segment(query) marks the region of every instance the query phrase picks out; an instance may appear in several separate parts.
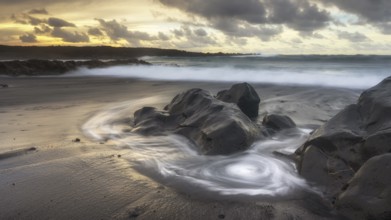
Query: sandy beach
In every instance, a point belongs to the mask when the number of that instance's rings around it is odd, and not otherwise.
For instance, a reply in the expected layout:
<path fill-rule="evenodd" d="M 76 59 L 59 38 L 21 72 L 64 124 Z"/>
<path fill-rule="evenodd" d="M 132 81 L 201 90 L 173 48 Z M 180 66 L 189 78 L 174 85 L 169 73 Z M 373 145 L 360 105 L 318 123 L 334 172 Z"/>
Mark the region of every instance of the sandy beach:
<path fill-rule="evenodd" d="M 276 201 L 258 199 L 211 198 L 205 195 L 197 195 L 163 185 L 134 170 L 133 164 L 125 159 L 133 152 L 106 142 L 100 142 L 86 137 L 81 128 L 86 121 L 98 112 L 113 105 L 131 100 L 141 100 L 152 97 L 166 97 L 146 104 L 162 107 L 173 98 L 175 94 L 190 88 L 201 88 L 209 90 L 213 93 L 230 86 L 231 84 L 198 82 L 160 82 L 135 80 L 131 79 L 66 77 L 13 78 L 3 77 L 0 81 L 9 87 L 0 89 L 0 169 L 0 219 L 199 219 L 337 219 L 328 209 L 328 204 L 323 204 L 316 195 L 307 195 L 300 198 L 283 199 Z M 254 85 L 261 98 L 260 115 L 270 112 L 284 113 L 290 115 L 298 125 L 317 127 L 334 115 L 345 106 L 356 101 L 359 91 L 342 89 L 265 85 Z"/>

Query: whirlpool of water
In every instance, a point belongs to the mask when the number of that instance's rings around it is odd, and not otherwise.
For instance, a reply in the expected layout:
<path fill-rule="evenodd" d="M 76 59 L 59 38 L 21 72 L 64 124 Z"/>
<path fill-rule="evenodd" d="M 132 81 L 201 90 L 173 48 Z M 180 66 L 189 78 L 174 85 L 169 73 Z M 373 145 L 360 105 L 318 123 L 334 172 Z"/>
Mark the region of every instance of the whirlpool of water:
<path fill-rule="evenodd" d="M 291 153 L 307 140 L 309 130 L 299 129 L 287 130 L 269 139 L 255 142 L 247 151 L 227 156 L 207 156 L 198 154 L 193 144 L 182 136 L 174 135 L 151 137 L 146 137 L 130 132 L 131 117 L 134 111 L 143 106 L 152 105 L 157 102 L 162 102 L 162 97 L 156 96 L 117 104 L 96 114 L 84 124 L 83 130 L 87 136 L 99 141 L 108 140 L 119 147 L 129 149 L 128 153 L 122 157 L 127 160 L 140 172 L 166 185 L 182 190 L 225 196 L 260 196 L 269 197 L 288 196 L 299 191 L 313 191 L 303 179 L 299 177 L 292 162 L 277 155 L 273 152 Z"/>

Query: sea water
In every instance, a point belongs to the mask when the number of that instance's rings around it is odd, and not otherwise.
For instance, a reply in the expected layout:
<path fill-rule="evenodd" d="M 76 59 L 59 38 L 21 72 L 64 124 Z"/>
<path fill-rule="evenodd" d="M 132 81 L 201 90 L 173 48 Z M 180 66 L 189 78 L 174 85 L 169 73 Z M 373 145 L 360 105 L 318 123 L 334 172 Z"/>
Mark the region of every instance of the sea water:
<path fill-rule="evenodd" d="M 299 176 L 294 163 L 275 154 L 275 151 L 287 154 L 293 153 L 308 137 L 312 129 L 305 127 L 284 131 L 264 140 L 257 141 L 246 151 L 226 156 L 208 156 L 199 154 L 194 144 L 182 136 L 172 135 L 153 137 L 146 137 L 130 132 L 131 122 L 124 123 L 124 118 L 128 118 L 138 109 L 145 106 L 155 106 L 158 102 L 168 98 L 157 95 L 152 97 L 129 100 L 123 103 L 119 103 L 102 110 L 91 118 L 84 124 L 83 129 L 86 135 L 98 141 L 108 141 L 120 148 L 124 148 L 130 150 L 122 158 L 128 160 L 131 165 L 142 173 L 161 183 L 182 191 L 205 192 L 200 194 L 227 196 L 272 197 L 282 197 L 296 194 L 300 191 L 319 192 Z M 375 85 L 391 74 L 391 57 L 387 56 L 222 56 L 218 57 L 144 57 L 143 59 L 154 65 L 148 66 L 120 66 L 101 69 L 82 69 L 71 74 L 71 75 L 137 78 L 148 80 L 166 80 L 232 82 L 266 83 L 282 85 L 296 85 L 334 87 L 357 89 L 365 89 Z"/>
<path fill-rule="evenodd" d="M 351 56 L 302 55 L 278 55 L 272 56 L 250 55 L 243 55 L 241 56 L 215 56 L 193 57 L 143 57 L 143 59 L 154 65 L 150 66 L 119 66 L 102 69 L 83 69 L 72 73 L 71 75 L 124 77 L 127 78 L 139 78 L 152 80 L 199 81 L 232 82 L 266 83 L 284 85 L 302 85 L 334 87 L 357 89 L 365 89 L 375 85 L 385 78 L 391 75 L 391 56 L 365 56 L 361 55 Z"/>

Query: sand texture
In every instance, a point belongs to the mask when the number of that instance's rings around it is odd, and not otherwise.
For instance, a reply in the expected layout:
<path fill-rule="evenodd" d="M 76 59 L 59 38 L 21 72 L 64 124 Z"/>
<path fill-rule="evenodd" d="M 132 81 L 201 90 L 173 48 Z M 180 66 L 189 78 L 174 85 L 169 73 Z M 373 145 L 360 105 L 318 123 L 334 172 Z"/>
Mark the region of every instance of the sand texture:
<path fill-rule="evenodd" d="M 221 198 L 211 198 L 206 195 L 188 193 L 158 182 L 136 171 L 132 162 L 126 159 L 132 155 L 132 150 L 119 147 L 108 141 L 97 141 L 86 136 L 80 128 L 93 116 L 103 109 L 132 100 L 162 108 L 178 93 L 191 88 L 200 88 L 208 90 L 215 94 L 219 91 L 231 87 L 227 84 L 187 82 L 160 82 L 125 79 L 91 78 L 54 78 L 47 77 L 31 78 L 27 77 L 17 78 L 0 77 L 0 84 L 9 85 L 0 89 L 0 219 L 335 219 L 339 218 L 315 195 L 306 195 L 298 198 L 277 200 Z M 347 105 L 355 102 L 360 92 L 342 89 L 265 85 L 253 85 L 261 98 L 260 118 L 269 113 L 289 115 L 299 126 L 317 128 Z"/>

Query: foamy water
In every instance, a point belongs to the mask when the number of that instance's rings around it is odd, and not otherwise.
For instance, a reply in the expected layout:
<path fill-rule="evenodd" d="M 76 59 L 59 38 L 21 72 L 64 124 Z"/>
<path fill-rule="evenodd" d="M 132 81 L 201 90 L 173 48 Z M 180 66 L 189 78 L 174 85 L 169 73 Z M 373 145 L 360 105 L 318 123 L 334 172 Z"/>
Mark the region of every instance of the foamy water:
<path fill-rule="evenodd" d="M 83 129 L 86 135 L 98 141 L 107 140 L 121 148 L 129 149 L 128 153 L 121 157 L 126 159 L 140 172 L 164 184 L 180 190 L 203 192 L 224 196 L 261 196 L 265 197 L 288 196 L 298 191 L 313 191 L 302 178 L 298 176 L 294 164 L 276 156 L 272 151 L 277 151 L 285 153 L 291 153 L 296 149 L 307 139 L 309 130 L 296 129 L 287 131 L 272 138 L 254 143 L 247 151 L 227 156 L 207 156 L 198 154 L 195 147 L 184 137 L 177 135 L 173 135 L 153 137 L 146 137 L 129 132 L 129 120 L 123 120 L 130 116 L 134 111 L 143 106 L 149 106 L 163 101 L 165 97 L 156 96 L 152 97 L 124 102 L 101 111 L 84 124 Z"/>
<path fill-rule="evenodd" d="M 98 113 L 87 122 L 83 127 L 85 134 L 98 141 L 108 141 L 116 146 L 130 150 L 122 158 L 126 159 L 140 172 L 166 185 L 188 192 L 203 192 L 207 194 L 226 196 L 249 196 L 276 197 L 293 195 L 301 191 L 307 191 L 316 192 L 297 173 L 294 164 L 290 161 L 277 156 L 272 152 L 292 153 L 307 140 L 310 130 L 302 129 L 287 130 L 268 139 L 255 142 L 247 151 L 227 156 L 205 156 L 198 153 L 195 146 L 184 137 L 175 135 L 152 137 L 146 137 L 130 132 L 131 118 L 133 112 L 145 106 L 161 106 L 169 102 L 168 97 L 160 96 L 154 96 L 146 98 L 133 100 L 113 106 Z M 390 74 L 391 61 L 389 57 L 382 58 L 374 57 L 288 57 L 239 56 L 235 57 L 210 57 L 194 58 L 144 57 L 154 66 L 120 66 L 101 69 L 81 69 L 67 76 L 97 76 L 162 80 L 236 82 L 263 83 L 339 87 L 343 88 L 364 89 L 375 85 Z M 350 99 L 343 99 L 339 105 L 337 98 L 333 104 L 326 102 L 333 112 L 347 104 Z M 316 98 L 315 102 L 310 107 L 322 104 L 322 99 Z M 324 97 L 327 101 L 331 98 Z"/>
<path fill-rule="evenodd" d="M 320 86 L 359 89 L 365 89 L 375 85 L 385 78 L 391 75 L 391 57 L 363 57 L 359 56 L 345 57 L 321 57 L 301 56 L 297 57 L 293 56 L 283 57 L 237 56 L 235 57 L 194 57 L 190 58 L 156 57 L 145 57 L 145 59 L 155 65 L 152 66 L 120 66 L 101 69 L 81 69 L 71 73 L 67 76 L 104 76 L 128 78 L 139 78 L 151 80 L 200 81 L 229 82 L 239 82 L 280 84 Z"/>

